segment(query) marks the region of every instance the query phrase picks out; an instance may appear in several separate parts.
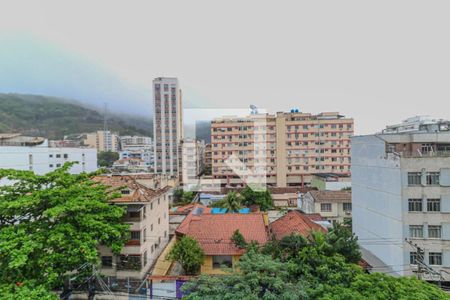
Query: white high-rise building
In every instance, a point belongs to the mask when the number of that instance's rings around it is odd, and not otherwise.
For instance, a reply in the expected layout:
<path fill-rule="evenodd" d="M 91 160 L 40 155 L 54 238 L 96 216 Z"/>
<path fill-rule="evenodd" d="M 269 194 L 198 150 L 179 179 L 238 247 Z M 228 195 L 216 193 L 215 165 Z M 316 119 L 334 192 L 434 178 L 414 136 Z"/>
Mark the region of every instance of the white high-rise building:
<path fill-rule="evenodd" d="M 170 78 L 160 77 L 153 80 L 154 119 L 154 130 L 155 172 L 158 173 L 168 174 L 174 176 L 178 176 L 180 163 L 180 144 L 183 137 L 182 106 L 182 95 L 177 78 Z"/>
<path fill-rule="evenodd" d="M 434 120 L 428 118 L 416 117 L 407 120 L 401 124 L 387 127 L 382 133 L 370 135 L 353 137 L 351 141 L 352 148 L 351 153 L 353 220 L 353 231 L 358 236 L 360 245 L 376 256 L 395 273 L 402 275 L 411 275 L 419 271 L 419 277 L 428 280 L 441 280 L 440 271 L 445 281 L 450 281 L 450 121 Z M 426 270 L 426 265 L 430 266 L 436 273 Z M 419 252 L 415 245 L 420 248 Z"/>

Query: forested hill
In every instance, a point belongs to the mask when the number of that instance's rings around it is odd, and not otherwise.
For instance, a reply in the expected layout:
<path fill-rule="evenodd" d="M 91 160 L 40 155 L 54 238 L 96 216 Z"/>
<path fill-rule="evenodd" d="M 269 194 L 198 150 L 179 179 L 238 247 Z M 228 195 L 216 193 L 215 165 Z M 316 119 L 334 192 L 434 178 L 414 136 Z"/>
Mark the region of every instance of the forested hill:
<path fill-rule="evenodd" d="M 0 94 L 0 133 L 13 132 L 19 132 L 28 135 L 46 137 L 50 139 L 58 139 L 62 138 L 66 135 L 90 132 L 103 129 L 103 114 L 94 109 L 88 108 L 80 104 L 65 99 L 46 96 L 15 94 Z M 124 115 L 119 116 L 109 114 L 108 121 L 108 128 L 113 131 L 117 131 L 122 135 L 140 135 L 153 136 L 151 117 L 146 118 L 138 116 L 132 116 Z"/>

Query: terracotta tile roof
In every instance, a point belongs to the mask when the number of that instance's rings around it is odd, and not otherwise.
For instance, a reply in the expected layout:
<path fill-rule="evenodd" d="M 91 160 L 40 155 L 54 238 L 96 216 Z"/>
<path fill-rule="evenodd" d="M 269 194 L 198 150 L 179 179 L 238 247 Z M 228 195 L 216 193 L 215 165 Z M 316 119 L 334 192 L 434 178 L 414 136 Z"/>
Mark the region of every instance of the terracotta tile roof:
<path fill-rule="evenodd" d="M 307 238 L 312 231 L 320 231 L 325 233 L 327 231 L 323 227 L 315 223 L 306 215 L 296 210 L 291 210 L 285 215 L 277 220 L 273 222 L 269 225 L 270 231 L 273 235 L 275 239 L 280 240 L 284 237 L 289 235 L 293 233 L 299 234 Z"/>
<path fill-rule="evenodd" d="M 153 189 L 145 186 L 137 181 L 140 177 L 132 175 L 103 175 L 94 177 L 93 180 L 100 183 L 110 187 L 114 189 L 122 187 L 126 188 L 131 192 L 128 194 L 123 194 L 122 192 L 122 197 L 120 197 L 110 201 L 116 203 L 139 202 L 150 202 L 157 197 L 162 195 L 170 190 L 170 187 L 167 186 L 162 188 Z"/>
<path fill-rule="evenodd" d="M 238 229 L 247 242 L 253 241 L 257 241 L 260 245 L 264 245 L 268 240 L 268 234 L 264 219 L 264 213 L 257 213 L 241 214 L 237 213 L 215 214 L 204 213 L 199 215 L 189 214 L 176 231 L 177 235 L 187 235 L 197 240 L 204 251 L 206 255 L 239 255 L 244 254 L 245 250 L 237 248 L 231 240 L 233 233 Z"/>
<path fill-rule="evenodd" d="M 176 215 L 188 215 L 193 209 L 198 207 L 202 208 L 204 213 L 209 213 L 211 210 L 212 209 L 208 207 L 201 204 L 196 203 L 193 203 L 189 204 L 182 206 L 173 207 L 169 212 L 169 214 Z"/>
<path fill-rule="evenodd" d="M 310 193 L 315 200 L 315 201 L 320 202 L 351 202 L 351 191 L 311 191 L 308 193 Z"/>
<path fill-rule="evenodd" d="M 312 213 L 310 214 L 305 214 L 310 220 L 315 221 L 321 221 L 326 220 L 318 213 Z"/>

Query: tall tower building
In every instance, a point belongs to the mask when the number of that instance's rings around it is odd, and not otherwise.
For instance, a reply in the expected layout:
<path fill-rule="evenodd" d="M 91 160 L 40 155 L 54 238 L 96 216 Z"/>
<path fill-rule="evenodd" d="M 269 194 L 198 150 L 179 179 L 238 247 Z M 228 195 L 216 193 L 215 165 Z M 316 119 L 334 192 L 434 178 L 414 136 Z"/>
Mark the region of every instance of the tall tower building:
<path fill-rule="evenodd" d="M 177 78 L 158 77 L 153 80 L 154 114 L 154 133 L 155 169 L 156 173 L 160 173 L 178 176 L 180 162 L 180 144 L 183 137 L 182 106 L 182 95 Z"/>

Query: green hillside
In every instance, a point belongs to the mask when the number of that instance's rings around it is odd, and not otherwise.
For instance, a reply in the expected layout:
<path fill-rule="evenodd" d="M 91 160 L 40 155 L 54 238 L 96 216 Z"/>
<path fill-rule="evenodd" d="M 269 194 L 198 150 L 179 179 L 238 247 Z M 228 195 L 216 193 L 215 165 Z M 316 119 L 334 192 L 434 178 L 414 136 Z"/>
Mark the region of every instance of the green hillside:
<path fill-rule="evenodd" d="M 65 99 L 53 97 L 32 95 L 14 94 L 0 94 L 0 133 L 11 132 L 19 132 L 27 135 L 48 137 L 50 139 L 58 139 L 62 138 L 66 135 L 89 132 L 103 129 L 103 115 L 94 109 L 87 108 L 79 104 Z M 117 131 L 122 135 L 139 135 L 152 136 L 152 120 L 141 117 L 129 116 L 118 116 L 110 115 L 108 118 L 108 128 L 113 131 Z"/>

